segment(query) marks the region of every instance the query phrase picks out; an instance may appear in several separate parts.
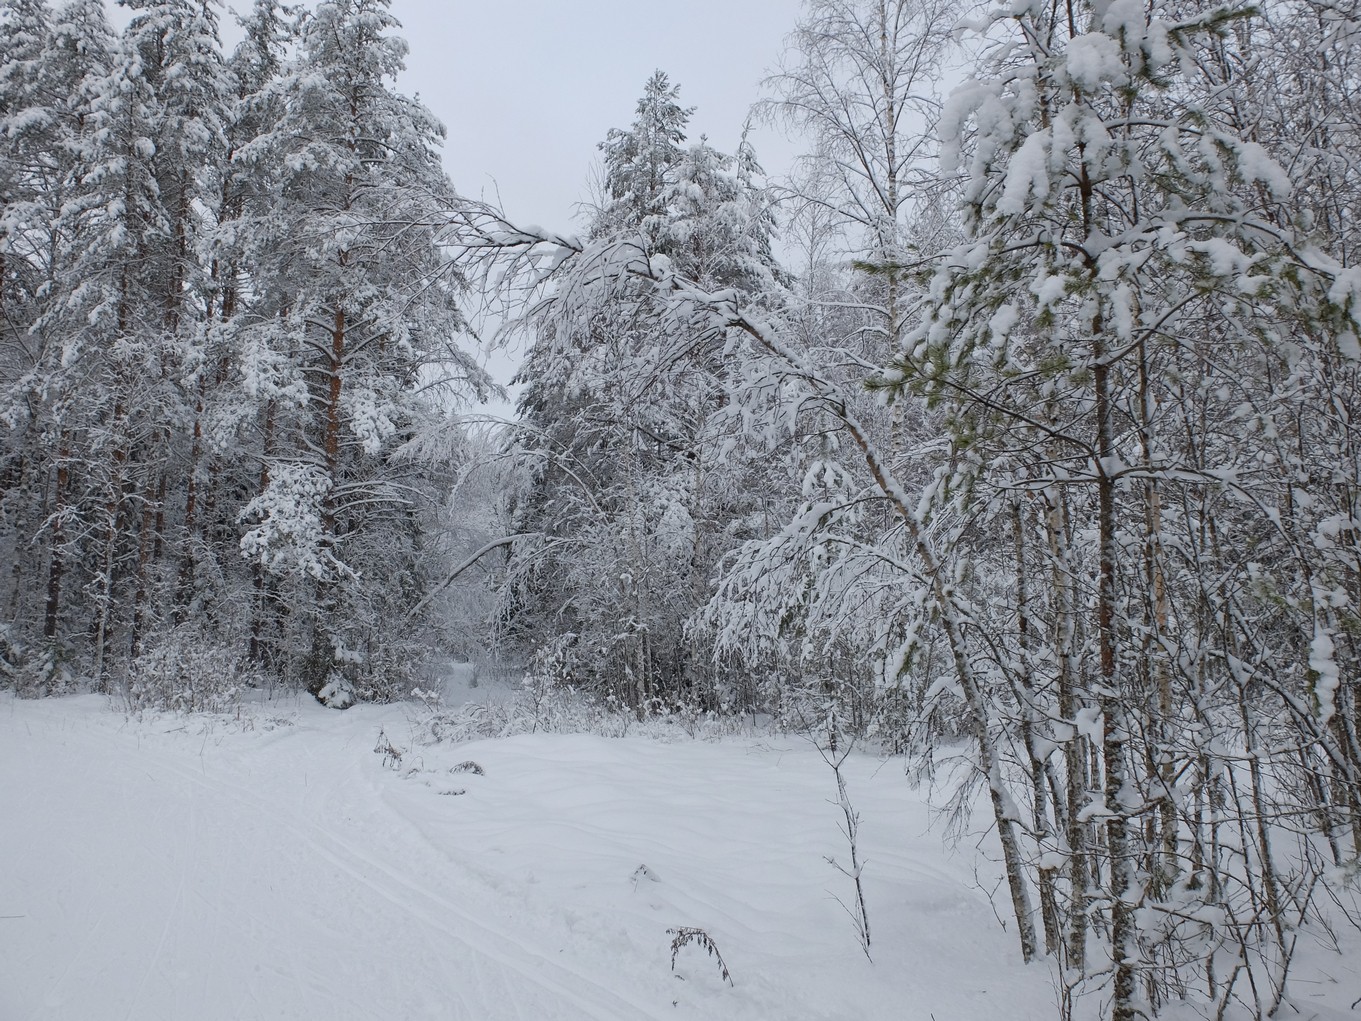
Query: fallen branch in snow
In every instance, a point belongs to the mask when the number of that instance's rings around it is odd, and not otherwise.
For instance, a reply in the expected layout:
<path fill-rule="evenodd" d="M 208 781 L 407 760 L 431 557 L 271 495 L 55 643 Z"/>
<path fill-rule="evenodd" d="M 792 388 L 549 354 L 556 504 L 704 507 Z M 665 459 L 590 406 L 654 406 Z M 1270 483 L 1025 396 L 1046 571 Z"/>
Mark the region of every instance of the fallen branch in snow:
<path fill-rule="evenodd" d="M 695 927 L 682 927 L 667 930 L 667 934 L 674 936 L 671 945 L 671 968 L 674 973 L 677 955 L 682 948 L 691 943 L 695 943 L 704 949 L 708 955 L 716 959 L 722 977 L 732 988 L 734 984 L 729 971 L 716 944 L 705 930 Z"/>

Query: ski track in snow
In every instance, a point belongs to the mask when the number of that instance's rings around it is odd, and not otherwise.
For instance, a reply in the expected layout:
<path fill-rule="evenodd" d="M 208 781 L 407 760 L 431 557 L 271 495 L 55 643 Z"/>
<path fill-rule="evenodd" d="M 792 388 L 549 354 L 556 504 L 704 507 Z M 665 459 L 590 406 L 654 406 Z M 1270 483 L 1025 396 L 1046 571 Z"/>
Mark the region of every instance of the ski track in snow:
<path fill-rule="evenodd" d="M 867 758 L 857 764 L 850 791 L 862 811 L 875 966 L 865 962 L 837 897 L 849 903 L 850 885 L 822 859 L 845 856 L 829 771 L 797 738 L 778 744 L 531 735 L 459 746 L 412 747 L 406 707 L 362 707 L 340 714 L 295 701 L 284 708 L 291 725 L 257 713 L 252 731 L 221 720 L 163 717 L 127 721 L 94 696 L 33 703 L 0 699 L 0 917 L 0 944 L 0 1021 L 129 1021 L 282 1018 L 651 1021 L 660 1018 L 987 1018 L 1003 1005 L 1014 1019 L 1051 1017 L 1053 995 L 1043 970 L 1024 969 L 965 866 L 948 858 L 903 777 Z M 734 975 L 729 989 L 701 948 L 683 948 L 672 975 L 668 927 L 698 924 L 712 934 Z M 406 752 L 400 772 L 384 768 L 372 749 L 380 726 Z M 467 758 L 483 764 L 487 776 L 448 771 Z"/>

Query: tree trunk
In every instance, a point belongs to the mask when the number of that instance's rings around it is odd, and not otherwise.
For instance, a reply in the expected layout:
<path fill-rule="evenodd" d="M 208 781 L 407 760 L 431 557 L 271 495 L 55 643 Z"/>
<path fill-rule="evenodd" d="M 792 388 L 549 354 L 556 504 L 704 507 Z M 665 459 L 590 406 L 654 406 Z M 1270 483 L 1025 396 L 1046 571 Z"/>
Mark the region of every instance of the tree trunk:
<path fill-rule="evenodd" d="M 198 473 L 202 452 L 202 425 L 206 404 L 207 376 L 201 375 L 197 389 L 186 488 L 184 519 L 185 544 L 182 552 L 172 616 L 173 621 L 178 625 L 185 621 L 192 598 L 196 571 L 197 545 Z"/>
<path fill-rule="evenodd" d="M 1055 627 L 1054 643 L 1059 672 L 1059 715 L 1071 732 L 1064 744 L 1067 814 L 1066 835 L 1070 900 L 1068 915 L 1067 966 L 1081 976 L 1086 967 L 1087 907 L 1091 877 L 1088 859 L 1088 824 L 1081 819 L 1081 810 L 1090 790 L 1087 741 L 1075 728 L 1079 703 L 1074 681 L 1073 651 L 1076 638 L 1076 612 L 1072 586 L 1072 567 L 1068 549 L 1067 523 L 1062 494 L 1047 494 L 1046 526 L 1051 556 Z"/>
<path fill-rule="evenodd" d="M 1046 769 L 1045 758 L 1039 751 L 1036 702 L 1038 697 L 1033 683 L 1031 647 L 1033 629 L 1025 560 L 1024 516 L 1019 497 L 1012 500 L 1012 518 L 1015 564 L 1018 641 L 1020 653 L 1020 702 L 1022 739 L 1027 750 L 1032 791 L 1032 825 L 1040 857 L 1038 872 L 1038 888 L 1046 954 L 1056 955 L 1063 948 L 1055 882 L 1056 869 L 1044 861 L 1054 849 L 1054 834 L 1047 803 Z"/>
<path fill-rule="evenodd" d="M 1093 379 L 1096 426 L 1099 574 L 1097 607 L 1100 659 L 1100 704 L 1103 712 L 1102 763 L 1104 771 L 1105 829 L 1110 865 L 1110 888 L 1112 927 L 1111 943 L 1113 960 L 1112 1021 L 1135 1021 L 1141 1014 L 1136 995 L 1137 955 L 1135 915 L 1138 885 L 1126 800 L 1132 790 L 1126 757 L 1129 728 L 1118 668 L 1116 625 L 1116 570 L 1119 554 L 1116 530 L 1115 481 L 1109 471 L 1115 462 L 1109 370 L 1103 343 L 1103 320 L 1098 311 L 1092 326 Z"/>
<path fill-rule="evenodd" d="M 58 447 L 57 456 L 53 514 L 49 542 L 49 563 L 43 636 L 48 645 L 55 643 L 58 636 L 60 616 L 64 562 L 64 518 L 69 482 L 69 466 L 70 452 L 68 432 L 63 428 Z"/>
<path fill-rule="evenodd" d="M 253 582 L 255 594 L 255 605 L 252 617 L 249 652 L 251 662 L 257 664 L 265 662 L 263 635 L 267 612 L 267 579 L 264 567 L 257 561 L 253 566 Z M 262 494 L 267 491 L 270 483 L 270 458 L 273 454 L 276 406 L 275 400 L 271 399 L 266 402 L 259 490 Z"/>

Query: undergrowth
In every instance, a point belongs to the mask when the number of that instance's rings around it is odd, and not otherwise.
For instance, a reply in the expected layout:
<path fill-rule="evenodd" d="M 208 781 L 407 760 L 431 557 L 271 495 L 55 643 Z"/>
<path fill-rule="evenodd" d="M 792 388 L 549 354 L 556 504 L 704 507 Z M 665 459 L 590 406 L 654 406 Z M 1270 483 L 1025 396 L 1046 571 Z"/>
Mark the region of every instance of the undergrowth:
<path fill-rule="evenodd" d="M 412 722 L 417 740 L 427 744 L 507 737 L 527 733 L 587 733 L 616 738 L 635 735 L 663 741 L 675 741 L 685 737 L 708 740 L 754 732 L 750 717 L 701 710 L 696 707 L 653 700 L 639 711 L 612 698 L 600 698 L 570 687 L 533 688 L 526 686 L 506 699 L 467 703 L 454 709 L 443 706 L 435 693 L 418 689 L 412 694 L 424 708 Z"/>
<path fill-rule="evenodd" d="M 131 712 L 147 710 L 184 712 L 231 713 L 237 709 L 242 691 L 247 688 L 261 686 L 266 682 L 258 669 L 241 653 L 228 650 L 186 627 L 161 636 L 129 666 L 121 689 L 126 709 Z"/>

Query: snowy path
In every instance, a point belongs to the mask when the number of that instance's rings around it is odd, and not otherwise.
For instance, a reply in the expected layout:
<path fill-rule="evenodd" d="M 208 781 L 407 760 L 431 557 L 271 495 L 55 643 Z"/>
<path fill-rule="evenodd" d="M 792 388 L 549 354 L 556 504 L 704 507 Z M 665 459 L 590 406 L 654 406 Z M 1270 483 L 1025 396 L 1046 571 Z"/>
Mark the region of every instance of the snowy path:
<path fill-rule="evenodd" d="M 779 747 L 537 735 L 466 746 L 409 749 L 406 709 L 365 707 L 341 714 L 293 703 L 285 726 L 258 712 L 253 730 L 174 718 L 131 723 L 92 698 L 26 703 L 4 698 L 0 714 L 0 1021 L 137 1019 L 560 1019 L 936 1017 L 987 1017 L 1004 1001 L 1011 1017 L 1048 1017 L 1052 1008 L 1047 974 L 1014 966 L 1014 954 L 981 895 L 924 830 L 926 815 L 901 778 L 867 760 L 856 783 L 870 836 L 871 920 L 876 923 L 876 966 L 865 962 L 829 889 L 844 893 L 822 854 L 841 854 L 823 768 L 796 740 Z M 700 949 L 686 948 L 672 976 L 667 927 L 701 924 L 714 936 L 734 973 L 735 988 L 725 987 Z M 401 772 L 385 768 L 372 750 L 380 725 L 407 751 Z M 486 768 L 486 777 L 448 771 L 470 757 Z M 1002 972 L 1019 980 L 1003 1000 Z M 659 881 L 632 875 L 644 863 Z"/>

